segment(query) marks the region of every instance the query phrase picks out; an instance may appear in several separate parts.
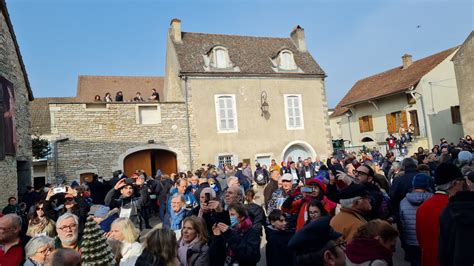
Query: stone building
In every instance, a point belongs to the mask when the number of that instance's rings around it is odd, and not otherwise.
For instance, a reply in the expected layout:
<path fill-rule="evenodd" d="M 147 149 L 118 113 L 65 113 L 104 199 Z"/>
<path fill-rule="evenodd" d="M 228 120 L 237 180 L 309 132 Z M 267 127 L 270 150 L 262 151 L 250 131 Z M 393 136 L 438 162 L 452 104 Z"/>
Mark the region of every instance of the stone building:
<path fill-rule="evenodd" d="M 338 125 L 334 131 L 333 139 L 342 139 L 350 146 L 376 146 L 380 144 L 385 147 L 386 139 L 390 133 L 400 139 L 398 132 L 400 127 L 407 129 L 411 123 L 415 128 L 414 134 L 416 140 L 409 148 L 410 153 L 414 152 L 419 146 L 427 148 L 439 143 L 441 138 L 445 138 L 450 142 L 457 142 L 458 138 L 462 136 L 462 126 L 459 114 L 459 101 L 453 63 L 451 60 L 459 47 L 454 47 L 415 61 L 413 61 L 411 55 L 405 54 L 402 58 L 402 65 L 392 69 L 384 71 L 357 81 L 338 104 L 330 117 L 332 124 Z"/>
<path fill-rule="evenodd" d="M 78 83 L 78 96 L 69 102 L 49 101 L 49 126 L 56 157 L 47 166 L 56 170 L 48 172 L 66 176 L 71 180 L 80 180 L 93 173 L 109 177 L 114 170 L 122 170 L 128 175 L 140 168 L 154 175 L 158 169 L 165 173 L 195 169 L 203 163 L 219 164 L 258 161 L 269 165 L 271 158 L 280 161 L 289 157 L 326 157 L 331 151 L 330 134 L 324 83 L 325 73 L 307 50 L 303 29 L 298 25 L 287 38 L 273 38 L 181 32 L 181 21 L 173 18 L 168 34 L 167 44 L 165 77 L 143 77 L 151 81 L 162 79 L 161 86 L 156 82 L 161 102 L 92 102 L 92 96 L 96 94 L 103 95 L 105 89 L 112 92 L 119 89 L 131 91 L 138 87 L 137 83 L 120 81 L 121 77 L 93 77 L 95 84 L 80 79 Z"/>
<path fill-rule="evenodd" d="M 0 0 L 0 111 L 2 118 L 0 121 L 0 182 L 2 185 L 2 193 L 0 193 L 0 206 L 6 204 L 8 196 L 16 196 L 23 193 L 26 189 L 26 185 L 31 184 L 31 139 L 29 131 L 30 126 L 29 103 L 34 99 L 25 68 L 6 5 L 5 0 Z"/>
<path fill-rule="evenodd" d="M 464 134 L 473 136 L 474 132 L 474 33 L 473 30 L 454 56 L 453 59 L 454 66 L 458 88 L 460 111 Z"/>

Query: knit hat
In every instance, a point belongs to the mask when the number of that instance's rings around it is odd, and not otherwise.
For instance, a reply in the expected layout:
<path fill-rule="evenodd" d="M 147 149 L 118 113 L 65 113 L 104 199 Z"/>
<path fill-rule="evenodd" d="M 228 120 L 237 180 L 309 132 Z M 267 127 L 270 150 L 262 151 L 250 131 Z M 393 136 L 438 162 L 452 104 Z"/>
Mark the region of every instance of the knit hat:
<path fill-rule="evenodd" d="M 107 206 L 103 205 L 94 205 L 90 207 L 89 215 L 93 215 L 94 217 L 103 218 L 107 215 L 110 210 L 111 209 Z"/>
<path fill-rule="evenodd" d="M 435 181 L 436 185 L 442 185 L 450 182 L 458 178 L 463 178 L 463 176 L 459 168 L 454 165 L 455 164 L 447 163 L 442 163 L 436 168 L 434 176 L 435 176 Z"/>
<path fill-rule="evenodd" d="M 460 163 L 463 162 L 468 162 L 468 163 L 472 161 L 472 153 L 468 151 L 460 151 L 458 155 L 458 159 Z"/>
<path fill-rule="evenodd" d="M 290 240 L 288 244 L 288 248 L 289 248 L 298 254 L 299 253 L 304 253 L 309 250 L 313 250 L 317 251 L 324 247 L 330 240 L 335 240 L 339 239 L 342 235 L 331 228 L 329 224 L 330 220 L 330 217 L 326 216 L 312 222 L 305 226 L 293 236 Z"/>
<path fill-rule="evenodd" d="M 426 189 L 430 188 L 430 182 L 432 181 L 432 177 L 429 176 L 423 173 L 420 173 L 414 176 L 412 181 L 413 189 Z"/>

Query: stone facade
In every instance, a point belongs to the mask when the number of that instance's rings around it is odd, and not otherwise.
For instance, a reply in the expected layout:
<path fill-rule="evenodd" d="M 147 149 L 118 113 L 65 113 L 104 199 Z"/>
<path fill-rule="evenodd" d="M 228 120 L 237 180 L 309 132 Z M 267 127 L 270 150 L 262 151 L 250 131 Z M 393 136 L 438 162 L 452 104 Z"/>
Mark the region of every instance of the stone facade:
<path fill-rule="evenodd" d="M 29 111 L 29 102 L 32 98 L 31 91 L 29 91 L 24 69 L 22 67 L 21 55 L 18 53 L 18 49 L 10 23 L 4 2 L 2 1 L 0 5 L 1 10 L 0 15 L 0 76 L 6 79 L 13 84 L 15 95 L 15 116 L 16 138 L 17 142 L 16 151 L 16 156 L 6 156 L 5 160 L 0 160 L 0 182 L 2 185 L 2 193 L 0 193 L 0 207 L 5 204 L 9 196 L 16 196 L 20 188 L 20 193 L 24 191 L 26 185 L 31 183 L 30 178 L 23 178 L 29 174 L 31 175 L 31 171 L 28 172 L 28 168 L 31 169 L 31 145 Z M 19 178 L 18 171 L 19 167 L 27 170 Z"/>
<path fill-rule="evenodd" d="M 474 34 L 472 31 L 471 33 L 459 50 L 453 58 L 454 66 L 458 88 L 461 116 L 464 133 L 466 135 L 474 135 Z"/>
<path fill-rule="evenodd" d="M 81 173 L 91 171 L 103 176 L 110 176 L 113 170 L 123 169 L 123 159 L 127 155 L 140 150 L 153 149 L 162 149 L 174 152 L 177 158 L 178 170 L 183 171 L 189 169 L 189 148 L 188 141 L 185 104 L 181 102 L 168 102 L 164 103 L 107 103 L 105 109 L 87 108 L 85 103 L 62 103 L 50 104 L 51 120 L 51 131 L 56 140 L 60 140 L 57 145 L 57 171 L 50 171 L 65 176 L 70 180 L 78 180 Z M 137 110 L 140 106 L 158 106 L 161 115 L 161 122 L 153 125 L 147 125 L 137 124 Z M 198 158 L 195 137 L 191 137 L 192 157 Z M 152 139 L 155 143 L 147 143 Z"/>

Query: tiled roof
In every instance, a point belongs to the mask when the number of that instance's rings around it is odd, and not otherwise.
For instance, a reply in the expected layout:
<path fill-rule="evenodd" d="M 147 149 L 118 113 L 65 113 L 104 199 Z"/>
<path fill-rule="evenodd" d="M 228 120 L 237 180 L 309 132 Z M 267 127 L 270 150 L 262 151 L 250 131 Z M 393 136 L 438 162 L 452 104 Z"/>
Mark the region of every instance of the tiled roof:
<path fill-rule="evenodd" d="M 337 117 L 344 114 L 349 111 L 349 109 L 345 107 L 343 107 L 338 104 L 334 109 L 334 112 L 329 115 L 329 118 L 332 118 Z"/>
<path fill-rule="evenodd" d="M 357 81 L 351 89 L 340 102 L 337 106 L 345 107 L 366 101 L 391 95 L 405 91 L 411 87 L 417 85 L 421 78 L 444 60 L 455 51 L 459 47 L 454 47 L 441 52 L 413 62 L 408 68 L 404 69 L 400 66 L 384 72 Z M 331 117 L 335 117 L 334 113 Z"/>
<path fill-rule="evenodd" d="M 291 38 L 281 38 L 259 37 L 213 34 L 182 32 L 182 44 L 174 43 L 182 73 L 213 74 L 220 73 L 218 74 L 249 75 L 261 74 L 274 75 L 324 75 L 324 72 L 309 52 L 299 52 Z M 212 48 L 219 45 L 225 47 L 228 51 L 230 59 L 234 66 L 240 68 L 239 72 L 230 71 L 228 72 L 223 71 L 215 72 L 205 71 L 204 67 L 205 65 L 203 55 L 207 54 Z M 275 57 L 282 49 L 287 49 L 293 52 L 296 65 L 304 72 L 302 73 L 278 73 L 273 70 L 271 59 Z"/>
<path fill-rule="evenodd" d="M 4 16 L 12 38 L 14 43 L 18 58 L 25 82 L 28 93 L 28 98 L 31 102 L 34 98 L 33 93 L 31 88 L 25 66 L 21 55 L 19 46 L 13 28 L 7 8 L 5 1 L 6 0 L 0 0 L 0 8 L 3 15 Z"/>
<path fill-rule="evenodd" d="M 112 99 L 115 100 L 115 93 L 122 90 L 124 97 L 124 101 L 130 101 L 135 96 L 137 92 L 140 92 L 145 101 L 151 95 L 151 91 L 154 87 L 160 95 L 160 100 L 163 101 L 163 96 L 164 78 L 156 76 L 79 76 L 78 81 L 76 100 L 80 102 L 93 102 L 95 95 L 100 95 L 101 99 L 102 99 L 108 91 L 112 95 Z"/>
<path fill-rule="evenodd" d="M 77 99 L 70 97 L 64 97 L 62 98 L 35 98 L 30 104 L 31 128 L 31 133 L 34 135 L 43 135 L 51 133 L 51 121 L 49 109 L 49 103 L 58 103 L 75 102 Z"/>

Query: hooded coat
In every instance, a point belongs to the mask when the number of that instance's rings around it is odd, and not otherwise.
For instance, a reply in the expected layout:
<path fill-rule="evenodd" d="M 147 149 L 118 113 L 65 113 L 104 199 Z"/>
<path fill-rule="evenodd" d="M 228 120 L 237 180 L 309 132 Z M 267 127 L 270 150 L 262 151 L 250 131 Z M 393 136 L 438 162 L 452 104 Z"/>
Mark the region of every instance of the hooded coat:
<path fill-rule="evenodd" d="M 428 192 L 410 192 L 412 193 L 407 193 L 405 198 L 401 201 L 400 206 L 400 219 L 402 227 L 402 231 L 403 237 L 402 237 L 407 245 L 418 246 L 418 242 L 416 234 L 416 212 L 419 206 L 433 195 L 432 193 Z"/>
<path fill-rule="evenodd" d="M 474 237 L 474 192 L 468 191 L 463 191 L 450 198 L 448 205 L 441 214 L 439 220 L 440 224 L 439 247 L 439 251 L 440 265 L 444 266 L 453 265 L 457 266 L 472 265 L 474 264 L 474 253 L 471 244 Z"/>
<path fill-rule="evenodd" d="M 265 234 L 267 242 L 265 249 L 266 251 L 266 262 L 268 266 L 293 266 L 293 254 L 287 247 L 290 240 L 293 236 L 295 232 L 287 231 L 281 231 L 275 230 L 271 225 L 266 227 L 265 228 Z"/>

